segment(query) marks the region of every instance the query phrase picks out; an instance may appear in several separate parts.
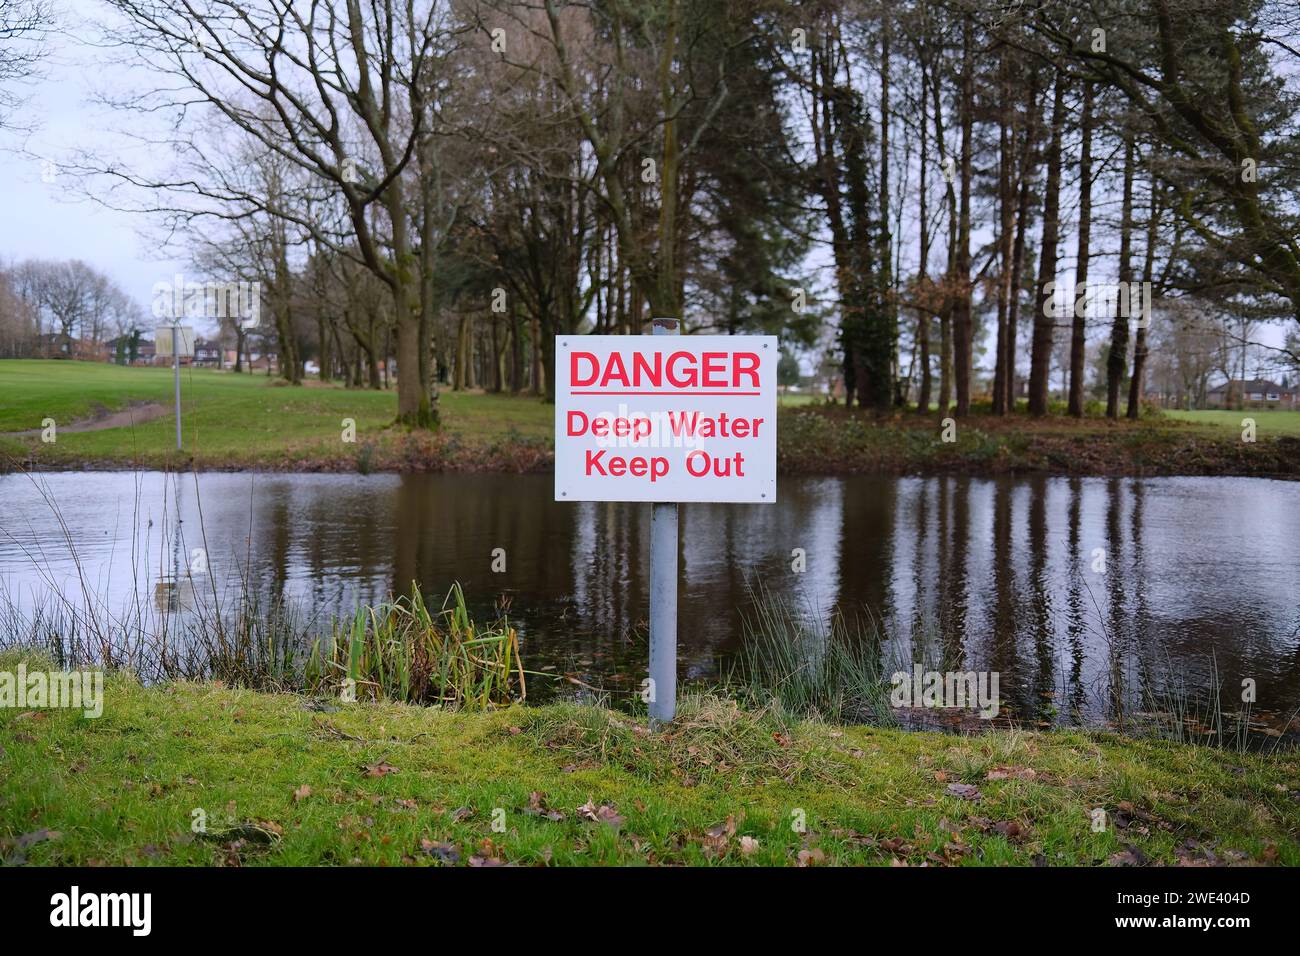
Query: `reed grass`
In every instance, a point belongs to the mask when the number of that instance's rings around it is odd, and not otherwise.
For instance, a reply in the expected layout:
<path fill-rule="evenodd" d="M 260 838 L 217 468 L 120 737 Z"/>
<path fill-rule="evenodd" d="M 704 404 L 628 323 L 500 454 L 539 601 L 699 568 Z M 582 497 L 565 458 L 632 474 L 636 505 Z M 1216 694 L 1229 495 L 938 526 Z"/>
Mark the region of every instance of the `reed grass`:
<path fill-rule="evenodd" d="M 759 587 L 752 589 L 751 610 L 742 617 L 744 640 L 726 683 L 753 704 L 764 706 L 771 704 L 792 715 L 885 726 L 898 724 L 889 701 L 889 669 L 885 665 L 880 625 L 870 616 L 834 614 L 828 622 L 802 612 L 790 602 Z"/>
<path fill-rule="evenodd" d="M 351 621 L 337 628 L 327 641 L 314 640 L 305 668 L 305 682 L 309 692 L 327 694 L 353 692 L 359 697 L 425 704 L 442 704 L 482 710 L 526 699 L 526 677 L 520 661 L 518 635 L 505 616 L 484 628 L 477 627 L 469 615 L 460 584 L 453 585 L 439 612 L 430 611 L 418 584 L 413 582 L 410 595 L 358 609 Z"/>
<path fill-rule="evenodd" d="M 30 650 L 42 655 L 60 669 L 99 667 L 132 672 L 147 684 L 174 681 L 218 681 L 231 687 L 335 696 L 350 688 L 361 699 L 444 705 L 479 710 L 525 699 L 526 686 L 517 633 L 505 617 L 482 628 L 472 620 L 459 584 L 453 586 L 440 612 L 429 611 L 418 585 L 410 595 L 358 607 L 349 621 L 330 625 L 330 636 L 323 640 L 315 623 L 284 602 L 261 600 L 254 589 L 246 588 L 238 601 L 213 609 L 198 603 L 183 616 L 139 603 L 112 615 L 103 606 L 48 600 L 23 608 L 10 596 L 0 592 L 0 649 Z"/>

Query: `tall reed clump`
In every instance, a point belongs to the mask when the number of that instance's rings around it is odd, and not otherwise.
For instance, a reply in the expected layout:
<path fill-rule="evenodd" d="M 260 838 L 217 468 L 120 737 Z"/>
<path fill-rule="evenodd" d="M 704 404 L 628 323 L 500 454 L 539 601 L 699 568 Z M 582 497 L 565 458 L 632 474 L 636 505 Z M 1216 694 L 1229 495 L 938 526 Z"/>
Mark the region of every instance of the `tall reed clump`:
<path fill-rule="evenodd" d="M 743 617 L 744 640 L 728 681 L 729 687 L 758 706 L 774 703 L 787 713 L 839 721 L 885 725 L 897 724 L 889 701 L 890 683 L 881 657 L 882 639 L 874 620 L 836 614 L 828 624 L 818 620 L 808 621 L 789 602 L 760 588 L 753 595 L 753 610 Z"/>
<path fill-rule="evenodd" d="M 410 595 L 360 608 L 350 622 L 335 627 L 330 639 L 314 641 L 306 663 L 305 680 L 309 693 L 355 693 L 358 699 L 388 699 L 423 704 L 438 704 L 483 710 L 526 698 L 525 672 L 520 661 L 518 635 L 505 617 L 482 629 L 471 621 L 459 583 L 453 586 L 440 611 L 430 612 L 418 585 L 413 583 Z"/>

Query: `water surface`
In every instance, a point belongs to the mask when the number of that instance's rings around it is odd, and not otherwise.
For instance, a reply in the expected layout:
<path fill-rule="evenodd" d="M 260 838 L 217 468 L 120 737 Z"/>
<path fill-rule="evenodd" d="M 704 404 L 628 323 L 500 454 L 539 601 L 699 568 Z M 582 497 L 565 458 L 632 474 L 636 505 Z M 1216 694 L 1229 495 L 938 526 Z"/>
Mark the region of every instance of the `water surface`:
<path fill-rule="evenodd" d="M 717 679 L 738 649 L 753 582 L 797 603 L 810 618 L 827 618 L 838 608 L 869 609 L 889 637 L 880 653 L 892 660 L 922 660 L 941 669 L 997 669 L 1005 704 L 1028 718 L 1106 722 L 1120 703 L 1140 707 L 1171 674 L 1204 688 L 1216 673 L 1233 701 L 1246 677 L 1257 682 L 1256 713 L 1280 726 L 1300 703 L 1300 484 L 1251 478 L 1080 479 L 1079 478 L 782 478 L 777 505 L 682 505 L 679 661 L 682 678 Z M 33 606 L 57 593 L 75 602 L 87 593 L 110 608 L 153 599 L 157 582 L 196 567 L 194 600 L 230 594 L 244 575 L 265 597 L 287 600 L 326 627 L 361 601 L 375 601 L 416 581 L 439 596 L 458 580 L 480 616 L 504 598 L 520 631 L 526 665 L 628 695 L 645 675 L 650 507 L 624 503 L 554 503 L 550 475 L 318 475 L 79 472 L 0 477 L 0 586 L 20 605 Z M 807 571 L 793 572 L 794 549 L 803 549 Z M 506 571 L 492 571 L 495 549 L 504 549 Z"/>

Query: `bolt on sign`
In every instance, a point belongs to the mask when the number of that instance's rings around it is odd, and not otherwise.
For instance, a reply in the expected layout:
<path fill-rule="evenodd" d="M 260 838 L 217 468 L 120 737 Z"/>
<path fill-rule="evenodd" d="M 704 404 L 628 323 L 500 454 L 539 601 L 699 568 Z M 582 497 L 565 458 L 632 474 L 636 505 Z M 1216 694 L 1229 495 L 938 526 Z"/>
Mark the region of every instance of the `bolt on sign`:
<path fill-rule="evenodd" d="M 575 335 L 556 337 L 556 422 L 555 501 L 594 501 L 774 503 L 776 496 L 776 411 L 778 348 L 775 336 L 603 336 Z"/>

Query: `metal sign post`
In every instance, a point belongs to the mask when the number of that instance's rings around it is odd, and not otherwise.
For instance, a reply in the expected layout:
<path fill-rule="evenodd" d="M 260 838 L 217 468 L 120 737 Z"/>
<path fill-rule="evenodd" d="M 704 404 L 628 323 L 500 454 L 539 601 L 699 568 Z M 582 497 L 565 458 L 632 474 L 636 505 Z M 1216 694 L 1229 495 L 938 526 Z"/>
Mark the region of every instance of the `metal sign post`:
<path fill-rule="evenodd" d="M 182 451 L 181 393 L 180 378 L 180 358 L 184 355 L 188 357 L 194 355 L 193 328 L 181 325 L 179 315 L 173 317 L 172 326 L 158 326 L 155 331 L 156 355 L 165 356 L 169 354 L 173 357 L 176 429 L 176 451 Z"/>
<path fill-rule="evenodd" d="M 555 501 L 647 502 L 651 504 L 649 618 L 649 678 L 641 687 L 653 727 L 674 720 L 677 688 L 677 644 L 679 556 L 679 507 L 682 502 L 769 504 L 776 500 L 776 389 L 779 343 L 774 336 L 680 335 L 677 318 L 653 318 L 651 336 L 563 335 L 556 337 Z"/>
<path fill-rule="evenodd" d="M 180 367 L 179 363 L 181 347 L 180 346 L 180 329 L 179 316 L 175 320 L 173 326 L 173 333 L 172 346 L 174 357 L 174 377 L 176 432 L 176 448 L 178 452 L 182 450 L 181 394 L 180 381 Z"/>
<path fill-rule="evenodd" d="M 679 506 L 675 501 L 652 504 L 651 542 L 649 666 L 650 685 L 649 714 L 652 723 L 672 721 L 675 715 L 677 662 L 677 602 L 679 533 L 678 528 Z M 652 335 L 677 335 L 679 321 L 673 318 L 654 318 L 652 322 Z"/>

